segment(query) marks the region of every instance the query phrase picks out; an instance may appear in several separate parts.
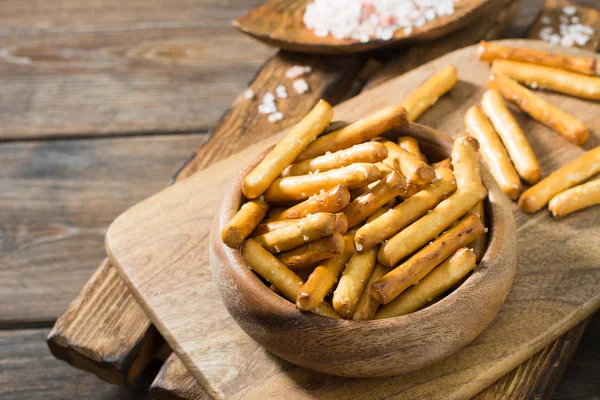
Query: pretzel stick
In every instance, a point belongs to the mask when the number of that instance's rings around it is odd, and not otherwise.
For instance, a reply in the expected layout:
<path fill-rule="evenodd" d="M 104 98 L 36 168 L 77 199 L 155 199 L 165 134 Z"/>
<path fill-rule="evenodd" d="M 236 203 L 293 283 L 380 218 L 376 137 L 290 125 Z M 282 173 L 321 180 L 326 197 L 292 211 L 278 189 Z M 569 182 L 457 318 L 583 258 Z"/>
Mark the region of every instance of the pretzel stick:
<path fill-rule="evenodd" d="M 389 318 L 408 314 L 417 311 L 435 299 L 454 286 L 474 268 L 476 261 L 476 257 L 474 253 L 471 249 L 463 247 L 455 252 L 451 257 L 435 268 L 419 282 L 404 291 L 391 302 L 379 309 L 375 316 L 376 319 Z"/>
<path fill-rule="evenodd" d="M 434 169 L 445 168 L 452 170 L 453 167 L 450 158 L 446 158 L 438 162 L 432 163 L 431 165 Z"/>
<path fill-rule="evenodd" d="M 378 209 L 389 201 L 406 192 L 407 183 L 405 178 L 400 173 L 393 171 L 384 178 L 374 187 L 369 191 L 361 195 L 352 201 L 343 211 L 348 219 L 348 226 L 352 227 L 363 221 L 371 215 Z"/>
<path fill-rule="evenodd" d="M 327 294 L 332 290 L 347 262 L 355 251 L 354 245 L 352 241 L 353 232 L 344 236 L 344 249 L 341 254 L 335 255 L 319 264 L 299 290 L 295 305 L 300 309 L 305 310 L 311 310 L 321 303 Z"/>
<path fill-rule="evenodd" d="M 375 142 L 366 142 L 332 153 L 327 154 L 293 164 L 289 166 L 282 172 L 281 177 L 289 176 L 304 175 L 314 172 L 322 172 L 360 162 L 371 163 L 375 163 L 381 161 L 387 157 L 387 149 L 383 144 Z"/>
<path fill-rule="evenodd" d="M 250 234 L 264 217 L 269 209 L 269 204 L 261 199 L 245 202 L 230 221 L 222 228 L 221 236 L 224 243 L 228 246 L 236 249 L 240 247 L 242 243 Z"/>
<path fill-rule="evenodd" d="M 491 122 L 494 128 L 500 137 L 519 175 L 527 182 L 531 184 L 538 182 L 541 176 L 541 170 L 535 154 L 531 146 L 524 133 L 508 109 L 502 96 L 497 90 L 491 89 L 482 96 L 482 109 Z"/>
<path fill-rule="evenodd" d="M 354 241 L 357 249 L 368 249 L 385 240 L 391 237 L 424 215 L 450 194 L 456 190 L 456 185 L 452 172 L 446 168 L 436 170 L 437 179 L 417 193 L 389 211 L 358 229 L 354 237 Z"/>
<path fill-rule="evenodd" d="M 306 244 L 284 253 L 279 254 L 277 257 L 284 265 L 293 270 L 297 270 L 308 267 L 312 264 L 316 263 L 331 257 L 337 254 L 342 254 L 344 247 L 344 239 L 340 233 L 335 232 L 331 235 Z"/>
<path fill-rule="evenodd" d="M 577 119 L 547 102 L 511 78 L 502 75 L 492 74 L 488 82 L 488 88 L 497 90 L 504 96 L 506 100 L 510 101 L 517 105 L 521 110 L 528 114 L 534 119 L 559 133 L 569 140 L 579 145 L 585 143 L 589 136 L 589 129 Z"/>
<path fill-rule="evenodd" d="M 320 192 L 322 190 L 328 190 L 338 185 L 342 185 L 350 189 L 355 189 L 373 182 L 380 179 L 381 173 L 373 164 L 361 163 L 357 163 L 344 167 L 327 171 L 322 173 L 316 173 L 308 175 L 294 176 L 276 179 L 266 191 L 264 196 L 267 201 L 274 202 L 285 202 L 302 200 Z"/>
<path fill-rule="evenodd" d="M 388 140 L 383 139 L 382 142 L 388 150 L 388 156 L 383 162 L 390 167 L 401 172 L 408 180 L 408 181 L 417 185 L 429 183 L 435 176 L 435 172 L 433 168 L 422 161 L 418 157 L 402 148 L 398 145 Z"/>
<path fill-rule="evenodd" d="M 304 201 L 289 208 L 283 211 L 277 216 L 276 220 L 280 220 L 303 218 L 309 214 L 313 214 L 319 212 L 326 212 L 335 213 L 340 211 L 348 205 L 350 201 L 350 194 L 347 188 L 341 185 L 337 185 L 330 190 L 321 192 L 310 197 Z"/>
<path fill-rule="evenodd" d="M 317 213 L 298 220 L 295 224 L 291 224 L 255 237 L 253 239 L 269 252 L 274 253 L 284 252 L 293 249 L 320 238 L 331 234 L 337 231 L 338 223 L 336 215 L 329 213 Z"/>
<path fill-rule="evenodd" d="M 353 146 L 353 145 L 365 142 L 391 129 L 399 127 L 407 123 L 407 116 L 406 111 L 402 106 L 398 105 L 389 107 L 373 114 L 333 132 L 323 135 L 310 144 L 298 157 L 296 161 L 302 161 L 322 155 L 328 152 L 333 152 Z"/>
<path fill-rule="evenodd" d="M 494 177 L 505 194 L 515 200 L 519 195 L 522 189 L 520 179 L 498 135 L 479 107 L 473 106 L 465 113 L 465 125 L 469 134 L 475 137 L 480 144 L 481 153 L 485 162 Z"/>
<path fill-rule="evenodd" d="M 376 263 L 375 267 L 363 291 L 356 307 L 352 315 L 352 320 L 372 320 L 380 304 L 372 297 L 369 289 L 371 284 L 386 274 L 389 270 L 379 263 Z"/>
<path fill-rule="evenodd" d="M 487 195 L 487 191 L 483 185 L 478 183 L 472 183 L 460 188 L 449 197 L 438 204 L 435 208 L 413 223 L 399 232 L 382 245 L 378 255 L 379 262 L 386 266 L 391 267 L 397 263 L 418 250 L 429 241 L 432 240 L 442 232 L 484 199 Z"/>
<path fill-rule="evenodd" d="M 498 59 L 504 59 L 554 67 L 563 69 L 588 75 L 596 75 L 596 59 L 589 57 L 580 57 L 555 54 L 523 48 L 510 47 L 492 43 L 481 41 L 478 48 L 478 58 L 482 61 L 490 63 Z"/>
<path fill-rule="evenodd" d="M 476 237 L 484 233 L 484 227 L 478 217 L 471 213 L 451 229 L 436 239 L 393 270 L 371 284 L 371 295 L 381 304 L 386 304 L 390 302 L 406 289 L 423 279 L 429 272 L 461 247 L 470 242 Z"/>
<path fill-rule="evenodd" d="M 427 163 L 427 159 L 422 153 L 419 146 L 418 142 L 415 138 L 408 136 L 399 137 L 397 142 L 400 147 L 411 153 L 419 158 L 422 162 Z"/>
<path fill-rule="evenodd" d="M 375 247 L 360 253 L 357 252 L 352 255 L 343 272 L 337 287 L 334 292 L 332 302 L 334 309 L 344 318 L 350 318 L 359 300 L 366 283 L 373 270 L 377 260 L 377 248 Z"/>
<path fill-rule="evenodd" d="M 253 236 L 258 236 L 278 229 L 296 224 L 301 220 L 299 219 L 288 219 L 290 220 L 274 221 L 270 221 L 262 223 L 257 226 L 252 233 Z"/>
<path fill-rule="evenodd" d="M 431 106 L 436 103 L 438 99 L 452 88 L 457 83 L 457 69 L 452 65 L 448 65 L 436 72 L 414 91 L 403 101 L 402 105 L 408 113 L 408 119 L 411 123 L 416 120 Z"/>
<path fill-rule="evenodd" d="M 533 89 L 545 89 L 577 97 L 593 100 L 600 100 L 600 78 L 567 71 L 557 68 L 506 60 L 495 60 L 492 65 L 492 73 L 505 75 Z"/>
<path fill-rule="evenodd" d="M 586 180 L 600 171 L 600 145 L 555 171 L 535 185 L 523 193 L 519 199 L 519 206 L 523 211 L 530 212 L 535 212 L 543 207 L 556 195 Z"/>
<path fill-rule="evenodd" d="M 251 172 L 247 174 L 242 183 L 242 192 L 247 198 L 252 199 L 257 197 L 264 193 L 285 168 L 293 162 L 297 157 L 327 126 L 333 116 L 333 111 L 330 105 L 321 99 L 310 112 L 297 124 L 290 130 L 287 134 L 267 155 Z"/>
<path fill-rule="evenodd" d="M 290 301 L 294 302 L 302 283 L 302 279 L 294 273 L 252 239 L 247 239 L 241 247 L 241 252 L 242 256 L 250 268 L 274 286 L 277 291 Z M 340 318 L 338 314 L 327 303 L 321 302 L 311 311 L 320 315 L 333 318 Z"/>
<path fill-rule="evenodd" d="M 595 180 L 572 188 L 560 193 L 552 198 L 549 203 L 549 209 L 555 218 L 558 218 L 579 210 L 595 205 L 600 204 L 600 180 Z"/>

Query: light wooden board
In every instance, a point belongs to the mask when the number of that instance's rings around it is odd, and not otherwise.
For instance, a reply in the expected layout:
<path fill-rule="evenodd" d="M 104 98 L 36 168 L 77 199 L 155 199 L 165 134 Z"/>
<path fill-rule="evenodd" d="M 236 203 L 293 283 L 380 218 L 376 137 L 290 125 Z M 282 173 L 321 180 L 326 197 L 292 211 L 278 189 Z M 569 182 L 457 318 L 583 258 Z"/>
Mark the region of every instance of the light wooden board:
<path fill-rule="evenodd" d="M 247 337 L 219 306 L 207 263 L 207 241 L 208 227 L 218 207 L 222 189 L 259 151 L 277 141 L 278 135 L 213 166 L 178 185 L 169 188 L 129 210 L 113 223 L 107 236 L 107 250 L 128 284 L 159 330 L 197 379 L 215 396 L 256 398 L 293 392 L 299 396 L 377 398 L 401 392 L 408 397 L 466 397 L 474 395 L 524 361 L 600 306 L 600 236 L 598 230 L 600 220 L 597 209 L 590 209 L 556 222 L 544 211 L 528 216 L 515 209 L 519 239 L 519 267 L 514 286 L 502 311 L 486 331 L 472 344 L 448 359 L 424 370 L 394 378 L 362 380 L 334 378 L 291 366 L 270 355 Z M 403 97 L 434 71 L 451 62 L 458 67 L 460 80 L 456 87 L 423 116 L 422 122 L 454 136 L 463 131 L 462 118 L 465 110 L 480 99 L 489 68 L 476 60 L 474 46 L 450 54 L 335 107 L 336 119 L 353 120 L 390 104 Z M 557 134 L 517 113 L 519 121 L 531 139 L 546 174 L 584 152 Z M 596 117 L 597 104 L 551 94 L 542 94 L 545 98 L 582 119 L 595 132 L 600 126 L 600 117 Z M 541 43 L 518 41 L 508 43 L 549 48 Z M 590 148 L 599 142 L 596 134 L 585 147 Z"/>

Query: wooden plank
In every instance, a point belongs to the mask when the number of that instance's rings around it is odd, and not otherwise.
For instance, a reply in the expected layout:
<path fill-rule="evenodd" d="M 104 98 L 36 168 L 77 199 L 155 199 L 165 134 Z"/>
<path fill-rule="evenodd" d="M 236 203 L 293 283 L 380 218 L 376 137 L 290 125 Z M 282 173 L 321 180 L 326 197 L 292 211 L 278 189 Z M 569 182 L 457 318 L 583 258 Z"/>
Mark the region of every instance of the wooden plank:
<path fill-rule="evenodd" d="M 160 0 L 150 3 L 139 0 L 121 2 L 114 0 L 92 0 L 83 8 L 78 0 L 62 0 L 50 3 L 12 0 L 3 3 L 0 25 L 3 49 L 0 55 L 0 86 L 3 94 L 0 99 L 0 140 L 16 140 L 24 138 L 102 136 L 147 133 L 203 131 L 214 125 L 221 113 L 241 91 L 265 58 L 272 54 L 273 50 L 236 32 L 229 21 L 259 4 L 260 0 L 245 0 L 234 3 L 222 0 L 207 0 L 200 2 Z"/>
<path fill-rule="evenodd" d="M 0 324 L 22 324 L 44 321 L 54 321 L 64 310 L 104 257 L 103 245 L 106 227 L 120 212 L 163 187 L 168 182 L 174 168 L 207 138 L 206 134 L 194 134 L 120 139 L 10 143 L 0 144 L 0 219 L 1 223 L 0 236 L 1 250 L 0 259 Z"/>

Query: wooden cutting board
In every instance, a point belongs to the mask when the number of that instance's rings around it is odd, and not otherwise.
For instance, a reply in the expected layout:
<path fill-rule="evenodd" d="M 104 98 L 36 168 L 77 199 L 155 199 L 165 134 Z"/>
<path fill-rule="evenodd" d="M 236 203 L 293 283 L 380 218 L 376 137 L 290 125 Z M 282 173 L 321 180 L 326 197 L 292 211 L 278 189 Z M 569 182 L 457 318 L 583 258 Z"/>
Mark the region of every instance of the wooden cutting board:
<path fill-rule="evenodd" d="M 518 227 L 519 265 L 514 285 L 503 309 L 487 330 L 470 345 L 446 360 L 424 370 L 392 378 L 360 380 L 332 377 L 301 369 L 272 356 L 250 339 L 228 316 L 211 281 L 208 260 L 208 232 L 224 189 L 241 168 L 261 151 L 279 139 L 279 135 L 255 145 L 203 171 L 183 182 L 168 188 L 124 213 L 110 227 L 106 241 L 108 253 L 126 282 L 162 334 L 196 378 L 215 398 L 241 398 L 304 397 L 369 399 L 397 396 L 408 398 L 465 398 L 474 395 L 533 355 L 600 306 L 600 214 L 597 207 L 580 212 L 558 221 L 553 220 L 545 210 L 532 215 L 523 213 L 515 206 L 513 210 Z M 452 62 L 459 70 L 459 82 L 452 91 L 421 117 L 420 122 L 455 136 L 462 132 L 464 111 L 472 104 L 479 103 L 489 71 L 488 66 L 475 60 L 475 45 L 449 54 L 337 106 L 335 112 L 335 119 L 351 121 L 401 100 L 434 71 Z M 518 120 L 532 142 L 545 174 L 582 154 L 583 150 L 547 128 L 515 111 Z M 555 94 L 541 93 L 543 97 L 584 121 L 593 132 L 586 149 L 599 145 L 600 108 L 598 104 Z M 551 50 L 549 46 L 539 42 L 520 40 L 505 43 Z"/>

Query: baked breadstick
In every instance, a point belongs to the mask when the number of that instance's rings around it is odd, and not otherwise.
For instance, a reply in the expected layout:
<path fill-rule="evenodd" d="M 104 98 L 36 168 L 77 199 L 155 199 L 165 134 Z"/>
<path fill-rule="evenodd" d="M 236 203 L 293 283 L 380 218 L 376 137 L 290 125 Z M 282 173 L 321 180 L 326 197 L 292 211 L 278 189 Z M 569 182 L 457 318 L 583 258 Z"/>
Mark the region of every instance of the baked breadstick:
<path fill-rule="evenodd" d="M 523 48 L 509 47 L 498 44 L 481 41 L 478 48 L 478 58 L 482 61 L 490 63 L 498 59 L 504 59 L 554 67 L 563 69 L 588 75 L 596 75 L 596 59 L 591 57 L 578 57 L 561 54 L 555 54 Z"/>
<path fill-rule="evenodd" d="M 353 146 L 353 145 L 365 142 L 391 129 L 399 127 L 407 123 L 407 114 L 405 109 L 401 105 L 389 107 L 366 117 L 333 132 L 321 136 L 313 142 L 298 156 L 297 161 L 301 161 L 317 157 L 328 152 L 333 152 Z"/>
<path fill-rule="evenodd" d="M 281 220 L 302 218 L 309 214 L 313 214 L 319 212 L 326 212 L 335 213 L 340 211 L 348 205 L 350 201 L 350 194 L 347 188 L 341 185 L 338 185 L 327 191 L 320 192 L 310 197 L 304 201 L 289 208 L 283 211 L 277 216 L 276 220 L 283 221 Z"/>
<path fill-rule="evenodd" d="M 505 75 L 533 89 L 545 89 L 577 97 L 593 100 L 600 100 L 600 78 L 567 71 L 562 69 L 520 62 L 504 60 L 495 60 L 492 65 L 492 73 Z"/>
<path fill-rule="evenodd" d="M 402 105 L 406 110 L 408 114 L 408 120 L 411 122 L 417 120 L 419 116 L 431 106 L 436 103 L 438 99 L 452 88 L 456 83 L 458 78 L 456 69 L 452 64 L 447 66 L 436 72 L 414 91 L 403 101 Z"/>
<path fill-rule="evenodd" d="M 352 255 L 345 268 L 333 295 L 332 303 L 335 310 L 344 318 L 350 318 L 360 298 L 361 294 L 365 287 L 367 281 L 373 270 L 377 260 L 377 248 L 373 248 L 359 253 L 357 252 Z"/>
<path fill-rule="evenodd" d="M 381 161 L 387 157 L 387 149 L 383 144 L 376 142 L 366 142 L 344 149 L 332 153 L 328 153 L 321 156 L 296 163 L 289 166 L 282 172 L 281 177 L 289 176 L 304 175 L 314 172 L 322 172 L 337 168 L 343 167 L 355 163 L 375 163 Z"/>
<path fill-rule="evenodd" d="M 261 199 L 249 201 L 242 205 L 240 209 L 228 223 L 222 228 L 221 236 L 224 243 L 228 246 L 236 249 L 240 247 L 242 243 L 250 234 L 265 216 L 269 208 L 267 202 Z"/>
<path fill-rule="evenodd" d="M 354 241 L 357 249 L 368 249 L 385 240 L 391 237 L 424 215 L 449 195 L 456 190 L 456 184 L 454 176 L 450 170 L 444 168 L 436 170 L 437 179 L 408 199 L 379 217 L 359 228 L 354 237 Z"/>
<path fill-rule="evenodd" d="M 433 168 L 422 161 L 418 157 L 402 148 L 395 143 L 384 139 L 382 142 L 388 150 L 388 156 L 383 162 L 390 167 L 401 172 L 409 182 L 419 185 L 429 183 L 435 176 L 435 172 Z"/>
<path fill-rule="evenodd" d="M 451 153 L 452 162 L 454 166 L 454 173 L 458 187 L 464 187 L 471 183 L 482 183 L 479 166 L 478 156 L 479 142 L 473 136 L 467 135 L 461 135 L 454 141 Z M 486 250 L 486 239 L 485 235 L 481 235 L 468 245 L 474 249 L 477 256 L 477 260 L 481 260 Z M 471 212 L 480 218 L 480 219 L 485 226 L 485 218 L 483 201 L 474 207 Z"/>
<path fill-rule="evenodd" d="M 353 232 L 344 235 L 344 249 L 342 253 L 327 259 L 318 265 L 300 289 L 296 301 L 296 305 L 299 309 L 306 310 L 312 310 L 322 302 L 325 297 L 333 288 L 346 264 L 355 251 L 354 245 L 352 241 Z"/>
<path fill-rule="evenodd" d="M 474 253 L 471 249 L 463 247 L 454 253 L 451 257 L 435 268 L 419 282 L 405 290 L 391 302 L 379 309 L 375 317 L 376 319 L 389 318 L 408 314 L 417 311 L 435 299 L 454 286 L 474 268 L 476 261 L 476 257 Z"/>
<path fill-rule="evenodd" d="M 372 320 L 380 304 L 372 297 L 369 289 L 371 284 L 390 271 L 380 263 L 376 263 L 375 267 L 362 293 L 357 305 L 354 310 L 352 317 L 353 320 Z"/>
<path fill-rule="evenodd" d="M 335 214 L 327 213 L 317 213 L 298 220 L 298 222 L 266 233 L 252 238 L 269 252 L 274 253 L 284 252 L 298 247 L 322 237 L 330 235 L 338 230 L 338 221 Z"/>
<path fill-rule="evenodd" d="M 287 219 L 289 220 L 275 221 L 270 221 L 262 223 L 257 226 L 252 233 L 253 236 L 257 236 L 285 227 L 296 224 L 301 220 L 299 219 Z"/>
<path fill-rule="evenodd" d="M 434 169 L 445 168 L 452 170 L 453 166 L 450 158 L 446 158 L 438 162 L 432 163 L 431 165 Z"/>
<path fill-rule="evenodd" d="M 524 192 L 519 199 L 519 206 L 523 211 L 530 212 L 534 212 L 545 206 L 550 200 L 554 196 L 586 180 L 596 174 L 600 172 L 600 145 L 555 171 L 535 185 Z"/>
<path fill-rule="evenodd" d="M 535 154 L 528 140 L 506 105 L 503 97 L 497 90 L 491 89 L 482 96 L 482 109 L 491 122 L 494 128 L 500 137 L 519 175 L 527 182 L 531 184 L 538 182 L 541 176 L 541 170 Z"/>
<path fill-rule="evenodd" d="M 293 162 L 297 157 L 327 126 L 330 122 L 333 116 L 333 111 L 330 105 L 321 99 L 310 112 L 297 124 L 290 130 L 287 134 L 267 155 L 242 181 L 242 192 L 247 198 L 252 199 L 257 197 L 264 193 L 285 168 Z"/>
<path fill-rule="evenodd" d="M 379 262 L 386 266 L 391 267 L 400 261 L 409 256 L 418 250 L 428 242 L 432 240 L 476 205 L 486 198 L 488 192 L 483 185 L 478 183 L 471 183 L 462 188 L 460 187 L 449 197 L 438 204 L 435 208 L 413 223 L 399 232 L 382 245 L 378 255 Z"/>
<path fill-rule="evenodd" d="M 482 156 L 492 174 L 505 194 L 515 200 L 519 195 L 522 189 L 521 181 L 500 139 L 492 126 L 479 107 L 473 106 L 465 113 L 465 125 L 468 133 L 476 138 L 480 144 Z"/>
<path fill-rule="evenodd" d="M 586 142 L 589 136 L 589 129 L 581 122 L 574 117 L 561 110 L 547 102 L 514 80 L 506 76 L 496 74 L 492 74 L 488 82 L 488 88 L 497 90 L 509 101 L 513 102 L 523 111 L 539 122 L 554 130 L 576 144 L 580 145 Z"/>
<path fill-rule="evenodd" d="M 393 171 L 384 178 L 374 187 L 366 193 L 361 195 L 355 199 L 342 211 L 348 219 L 348 226 L 352 227 L 363 221 L 371 215 L 378 209 L 389 201 L 406 192 L 407 185 L 406 180 L 399 172 Z"/>
<path fill-rule="evenodd" d="M 343 252 L 344 248 L 344 241 L 343 236 L 339 233 L 335 232 L 331 235 L 311 242 L 284 253 L 279 254 L 277 257 L 284 265 L 293 270 L 299 270 Z"/>
<path fill-rule="evenodd" d="M 415 138 L 408 136 L 403 136 L 398 138 L 398 145 L 402 148 L 416 156 L 425 163 L 427 163 L 427 159 L 422 153 L 419 146 L 418 142 Z"/>
<path fill-rule="evenodd" d="M 397 169 L 395 169 L 390 167 L 382 162 L 379 162 L 374 165 L 380 170 L 380 171 L 382 175 L 383 176 L 388 174 L 395 170 Z"/>
<path fill-rule="evenodd" d="M 461 247 L 470 242 L 478 236 L 484 233 L 484 227 L 479 218 L 471 213 L 456 225 L 429 244 L 393 270 L 371 284 L 371 295 L 381 304 L 386 304 L 390 302 L 406 289 L 423 279 L 430 271 L 446 259 Z"/>
<path fill-rule="evenodd" d="M 266 191 L 264 196 L 267 201 L 274 202 L 285 202 L 302 200 L 320 192 L 322 190 L 328 190 L 340 184 L 349 189 L 355 189 L 373 182 L 380 179 L 381 173 L 373 164 L 361 163 L 356 163 L 348 166 L 323 172 L 306 175 L 288 177 L 276 179 Z"/>
<path fill-rule="evenodd" d="M 302 283 L 302 279 L 289 269 L 252 239 L 247 239 L 241 247 L 241 253 L 243 258 L 250 268 L 274 286 L 277 291 L 290 301 L 294 302 Z M 333 318 L 339 318 L 339 315 L 326 303 L 320 302 L 312 311 L 317 314 Z"/>
<path fill-rule="evenodd" d="M 549 209 L 552 213 L 554 217 L 558 218 L 579 210 L 595 205 L 600 204 L 600 180 L 595 180 L 590 182 L 577 186 L 560 193 L 552 198 L 549 203 Z"/>

